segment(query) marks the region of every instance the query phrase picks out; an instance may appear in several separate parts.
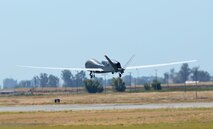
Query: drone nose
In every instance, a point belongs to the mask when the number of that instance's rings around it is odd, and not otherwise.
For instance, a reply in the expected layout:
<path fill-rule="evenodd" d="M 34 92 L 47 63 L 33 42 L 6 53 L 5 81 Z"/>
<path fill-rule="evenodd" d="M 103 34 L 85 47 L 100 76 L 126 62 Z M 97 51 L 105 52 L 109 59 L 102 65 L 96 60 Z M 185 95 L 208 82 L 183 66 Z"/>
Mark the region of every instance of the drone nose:
<path fill-rule="evenodd" d="M 119 69 L 120 73 L 122 73 L 123 74 L 125 70 L 124 68 L 119 68 L 118 71 Z"/>

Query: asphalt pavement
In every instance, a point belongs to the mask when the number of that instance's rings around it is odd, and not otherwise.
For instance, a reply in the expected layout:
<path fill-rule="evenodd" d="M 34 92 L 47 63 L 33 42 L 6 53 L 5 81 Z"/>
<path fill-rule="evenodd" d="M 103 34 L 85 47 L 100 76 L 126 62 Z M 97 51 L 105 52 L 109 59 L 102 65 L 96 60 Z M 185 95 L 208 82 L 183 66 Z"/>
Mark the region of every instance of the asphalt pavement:
<path fill-rule="evenodd" d="M 49 105 L 29 105 L 23 106 L 25 105 L 17 106 L 0 106 L 0 112 L 34 112 L 43 111 L 47 112 L 54 111 L 71 111 L 90 110 L 104 110 L 123 109 L 154 109 L 173 108 L 213 108 L 213 102 L 194 102 L 192 103 L 177 103 L 159 104 L 69 104 L 63 105 L 65 104 Z"/>

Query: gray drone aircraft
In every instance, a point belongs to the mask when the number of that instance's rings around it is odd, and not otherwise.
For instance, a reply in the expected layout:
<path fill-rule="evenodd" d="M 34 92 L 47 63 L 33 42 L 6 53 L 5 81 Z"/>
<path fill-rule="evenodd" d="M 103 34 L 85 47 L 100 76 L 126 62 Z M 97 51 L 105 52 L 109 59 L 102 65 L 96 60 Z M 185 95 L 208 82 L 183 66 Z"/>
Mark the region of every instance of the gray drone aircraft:
<path fill-rule="evenodd" d="M 136 69 L 151 68 L 165 66 L 181 64 L 186 63 L 190 63 L 198 61 L 196 60 L 192 60 L 176 62 L 168 63 L 159 64 L 149 65 L 135 66 L 127 67 L 130 62 L 131 62 L 134 57 L 134 55 L 130 58 L 128 62 L 124 65 L 124 67 L 121 66 L 121 63 L 115 60 L 110 59 L 109 57 L 105 55 L 106 61 L 104 61 L 100 62 L 94 59 L 89 59 L 85 64 L 85 68 L 72 68 L 66 67 L 68 68 L 49 67 L 42 67 L 34 66 L 16 65 L 19 67 L 31 68 L 38 69 L 46 69 L 59 70 L 63 70 L 78 71 L 89 71 L 90 73 L 90 78 L 96 77 L 95 76 L 95 74 L 106 73 L 113 73 L 111 74 L 118 73 L 120 78 L 122 75 L 125 71 L 126 70 Z"/>

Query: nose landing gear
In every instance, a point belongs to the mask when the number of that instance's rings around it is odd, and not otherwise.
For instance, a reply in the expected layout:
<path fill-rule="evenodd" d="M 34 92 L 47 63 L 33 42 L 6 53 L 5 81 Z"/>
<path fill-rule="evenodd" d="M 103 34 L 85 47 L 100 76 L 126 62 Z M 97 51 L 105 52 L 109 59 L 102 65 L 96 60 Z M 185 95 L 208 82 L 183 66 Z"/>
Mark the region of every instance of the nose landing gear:
<path fill-rule="evenodd" d="M 122 76 L 122 74 L 120 72 L 119 75 L 120 79 Z"/>

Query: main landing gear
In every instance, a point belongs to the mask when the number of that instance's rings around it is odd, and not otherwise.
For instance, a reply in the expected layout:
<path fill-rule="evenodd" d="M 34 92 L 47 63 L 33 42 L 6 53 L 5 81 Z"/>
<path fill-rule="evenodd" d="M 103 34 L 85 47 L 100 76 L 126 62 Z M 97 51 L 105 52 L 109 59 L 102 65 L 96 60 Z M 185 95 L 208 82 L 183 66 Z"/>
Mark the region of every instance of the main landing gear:
<path fill-rule="evenodd" d="M 92 78 L 90 79 L 95 78 L 95 74 L 91 71 L 90 74 L 90 78 Z"/>
<path fill-rule="evenodd" d="M 90 75 L 89 73 L 90 77 L 90 79 L 95 78 L 95 76 L 94 72 L 90 71 Z M 122 73 L 119 73 L 119 77 L 121 78 L 122 77 Z M 111 73 L 114 74 L 114 73 L 115 72 Z"/>
<path fill-rule="evenodd" d="M 121 78 L 122 77 L 122 73 L 119 73 L 119 77 Z M 114 74 L 114 72 L 111 73 Z"/>

